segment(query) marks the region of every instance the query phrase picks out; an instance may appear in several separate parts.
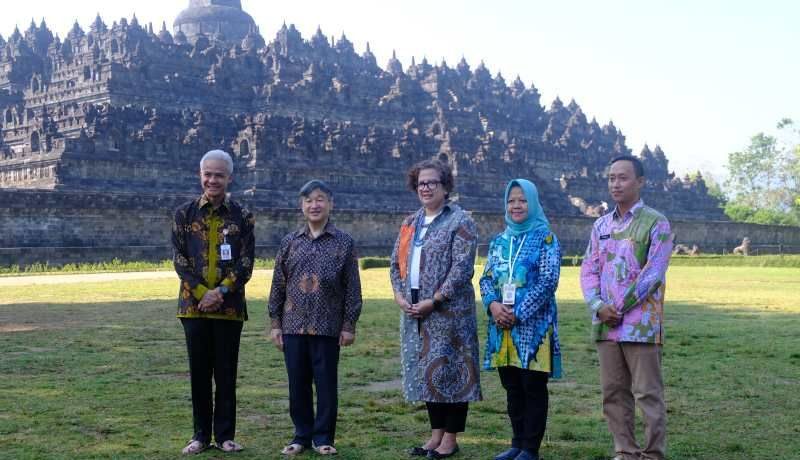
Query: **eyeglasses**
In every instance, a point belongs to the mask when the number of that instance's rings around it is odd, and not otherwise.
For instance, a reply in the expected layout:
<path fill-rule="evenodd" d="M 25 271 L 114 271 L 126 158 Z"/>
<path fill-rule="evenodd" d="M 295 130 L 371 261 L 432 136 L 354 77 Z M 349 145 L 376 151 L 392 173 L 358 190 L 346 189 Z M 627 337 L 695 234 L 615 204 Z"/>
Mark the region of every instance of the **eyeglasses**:
<path fill-rule="evenodd" d="M 417 185 L 417 189 L 420 190 L 425 190 L 432 191 L 436 190 L 441 183 L 441 181 L 428 181 L 424 182 L 419 182 Z"/>

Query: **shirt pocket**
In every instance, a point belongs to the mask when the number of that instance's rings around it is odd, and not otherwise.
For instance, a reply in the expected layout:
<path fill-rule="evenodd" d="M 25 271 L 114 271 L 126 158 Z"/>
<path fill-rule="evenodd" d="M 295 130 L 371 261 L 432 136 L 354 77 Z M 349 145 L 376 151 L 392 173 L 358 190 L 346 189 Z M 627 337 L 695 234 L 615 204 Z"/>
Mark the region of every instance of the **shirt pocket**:
<path fill-rule="evenodd" d="M 600 263 L 603 264 L 610 262 L 614 259 L 615 255 L 615 245 L 612 239 L 610 237 L 603 239 L 598 240 L 598 251 L 600 259 Z"/>
<path fill-rule="evenodd" d="M 522 252 L 528 254 L 520 254 L 519 261 L 515 263 L 514 270 L 515 274 L 515 278 L 522 287 L 531 287 L 531 282 L 538 280 L 539 270 L 539 261 L 540 253 L 539 248 L 533 247 L 529 249 L 525 247 Z"/>
<path fill-rule="evenodd" d="M 238 223 L 230 220 L 226 220 L 222 222 L 219 228 L 219 240 L 221 244 L 225 240 L 232 245 L 236 242 L 238 243 L 240 241 L 241 233 L 241 229 Z"/>
<path fill-rule="evenodd" d="M 635 257 L 634 248 L 634 242 L 630 239 L 622 239 L 617 242 L 617 256 L 614 263 L 614 274 L 617 282 L 624 283 L 634 281 L 639 272 L 639 267 Z"/>
<path fill-rule="evenodd" d="M 307 247 L 302 242 L 297 239 L 288 242 L 289 247 L 284 255 L 283 264 L 288 275 L 294 273 L 301 268 L 305 261 L 314 260 L 313 255 L 308 253 Z"/>
<path fill-rule="evenodd" d="M 346 259 L 346 255 L 344 250 L 336 245 L 332 245 L 324 248 L 317 255 L 317 259 L 314 268 L 319 277 L 321 282 L 329 289 L 338 289 L 342 281 L 341 277 L 344 272 L 344 267 Z"/>
<path fill-rule="evenodd" d="M 226 219 L 218 228 L 218 260 L 219 264 L 224 270 L 226 276 L 229 269 L 234 266 L 236 261 L 239 260 L 241 247 L 239 226 L 235 223 Z M 227 243 L 230 247 L 231 253 L 231 260 L 222 260 L 221 246 Z"/>

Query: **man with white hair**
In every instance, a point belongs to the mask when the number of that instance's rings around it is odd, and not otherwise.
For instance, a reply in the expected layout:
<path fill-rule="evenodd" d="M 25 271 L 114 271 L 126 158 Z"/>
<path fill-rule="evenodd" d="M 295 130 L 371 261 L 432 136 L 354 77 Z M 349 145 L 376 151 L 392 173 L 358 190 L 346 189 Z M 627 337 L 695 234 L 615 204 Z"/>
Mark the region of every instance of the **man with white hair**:
<path fill-rule="evenodd" d="M 236 383 L 239 345 L 243 322 L 248 319 L 245 298 L 245 285 L 252 275 L 254 256 L 254 217 L 248 210 L 229 198 L 227 189 L 232 180 L 233 163 L 229 154 L 221 150 L 213 150 L 206 153 L 200 161 L 200 178 L 203 195 L 181 206 L 176 210 L 172 231 L 172 244 L 174 252 L 174 267 L 180 279 L 180 285 L 177 316 L 183 325 L 187 345 L 190 369 L 194 427 L 194 435 L 182 451 L 185 455 L 199 453 L 211 447 L 212 434 L 218 448 L 226 452 L 240 451 L 244 448 L 235 441 Z M 216 393 L 212 400 L 212 378 L 216 386 Z"/>

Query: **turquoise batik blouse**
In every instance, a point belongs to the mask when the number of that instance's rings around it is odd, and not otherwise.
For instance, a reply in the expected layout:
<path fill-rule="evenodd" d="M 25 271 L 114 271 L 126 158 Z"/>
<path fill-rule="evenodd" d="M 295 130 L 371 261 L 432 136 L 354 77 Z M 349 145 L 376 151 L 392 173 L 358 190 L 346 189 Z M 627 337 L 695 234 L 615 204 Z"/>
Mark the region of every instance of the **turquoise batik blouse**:
<path fill-rule="evenodd" d="M 489 318 L 484 368 L 489 369 L 503 365 L 512 365 L 523 368 L 548 372 L 554 378 L 561 377 L 561 356 L 558 331 L 557 308 L 555 297 L 560 271 L 560 246 L 554 234 L 544 226 L 515 236 L 507 232 L 501 233 L 490 242 L 487 261 L 480 283 L 482 299 Z M 499 327 L 494 321 L 489 310 L 489 305 L 494 301 L 502 302 L 502 287 L 510 277 L 516 286 L 514 309 L 517 322 L 509 332 Z M 515 258 L 514 273 L 509 275 L 509 248 L 511 244 Z M 509 350 L 517 352 L 515 357 L 500 356 L 507 354 Z M 546 356 L 536 356 L 541 351 L 549 351 Z M 509 334 L 512 343 L 508 343 Z"/>

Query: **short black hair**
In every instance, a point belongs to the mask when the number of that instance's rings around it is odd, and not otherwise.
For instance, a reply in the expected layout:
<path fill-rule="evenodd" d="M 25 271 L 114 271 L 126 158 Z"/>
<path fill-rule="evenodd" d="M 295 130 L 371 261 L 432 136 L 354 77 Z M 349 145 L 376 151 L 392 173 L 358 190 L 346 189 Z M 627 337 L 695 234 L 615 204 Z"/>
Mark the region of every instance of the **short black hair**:
<path fill-rule="evenodd" d="M 628 161 L 632 163 L 634 168 L 635 175 L 637 178 L 645 176 L 644 167 L 642 161 L 638 158 L 634 156 L 630 155 L 621 155 L 612 159 L 609 164 L 609 167 L 615 163 L 621 161 Z"/>
<path fill-rule="evenodd" d="M 333 193 L 329 186 L 324 182 L 320 180 L 313 179 L 302 186 L 299 192 L 300 196 L 304 198 L 308 197 L 312 193 L 316 190 L 319 190 L 324 193 L 329 197 L 327 198 L 333 198 Z"/>
<path fill-rule="evenodd" d="M 437 159 L 432 160 L 425 160 L 415 163 L 407 173 L 406 181 L 408 189 L 416 193 L 418 184 L 418 177 L 420 172 L 425 169 L 432 169 L 437 171 L 439 175 L 442 187 L 444 188 L 447 198 L 449 198 L 449 194 L 453 191 L 455 184 L 454 178 L 451 167 L 448 164 Z"/>

